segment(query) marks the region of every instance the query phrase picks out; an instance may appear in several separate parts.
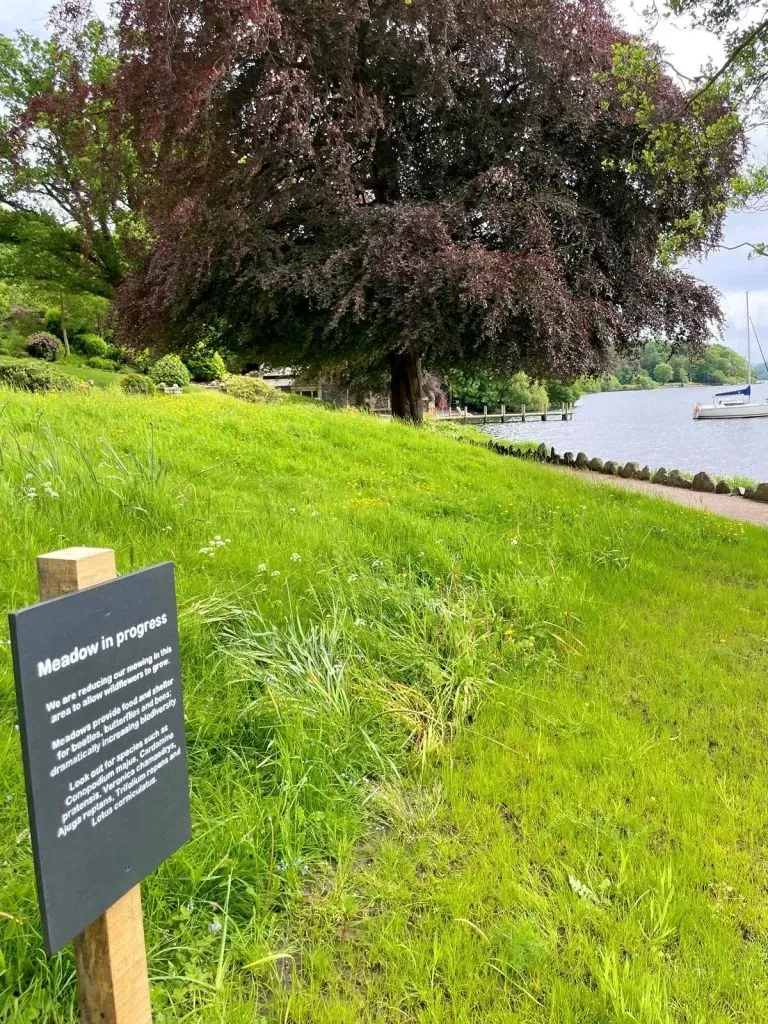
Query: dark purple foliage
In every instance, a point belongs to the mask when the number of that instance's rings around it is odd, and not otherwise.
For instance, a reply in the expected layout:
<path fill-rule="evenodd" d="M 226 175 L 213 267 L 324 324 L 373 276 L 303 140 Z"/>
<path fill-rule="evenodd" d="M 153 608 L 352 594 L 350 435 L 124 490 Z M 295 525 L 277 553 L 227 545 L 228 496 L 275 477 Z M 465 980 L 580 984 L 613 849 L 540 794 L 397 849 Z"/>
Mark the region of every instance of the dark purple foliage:
<path fill-rule="evenodd" d="M 58 339 L 49 333 L 44 332 L 40 332 L 29 336 L 26 348 L 30 356 L 52 362 L 58 359 L 60 352 Z"/>
<path fill-rule="evenodd" d="M 688 241 L 687 252 L 705 251 L 720 235 L 727 185 L 742 156 L 738 125 L 680 173 L 673 163 L 639 159 L 655 126 L 674 123 L 699 136 L 727 110 L 723 103 L 692 113 L 682 92 L 664 75 L 647 85 L 652 104 L 651 123 L 639 124 L 610 74 L 614 45 L 629 38 L 613 26 L 600 0 L 283 0 L 224 0 L 202 5 L 192 0 L 119 0 L 121 70 L 115 87 L 122 132 L 130 131 L 146 178 L 141 207 L 151 226 L 154 242 L 117 296 L 124 332 L 154 340 L 160 331 L 181 341 L 215 319 L 250 357 L 274 362 L 348 367 L 354 375 L 392 374 L 394 411 L 419 419 L 423 363 L 434 370 L 471 366 L 567 378 L 600 371 L 649 329 L 692 351 L 701 348 L 720 315 L 715 293 L 686 274 L 665 268 L 657 257 L 663 236 L 696 214 L 702 229 Z"/>

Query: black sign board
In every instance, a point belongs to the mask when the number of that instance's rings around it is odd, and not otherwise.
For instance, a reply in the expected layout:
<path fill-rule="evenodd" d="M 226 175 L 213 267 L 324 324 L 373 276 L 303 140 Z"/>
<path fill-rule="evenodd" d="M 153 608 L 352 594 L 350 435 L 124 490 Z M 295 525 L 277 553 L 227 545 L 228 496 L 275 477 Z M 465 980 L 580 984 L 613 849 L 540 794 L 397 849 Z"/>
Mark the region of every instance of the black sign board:
<path fill-rule="evenodd" d="M 10 614 L 10 621 L 29 814 L 46 949 L 51 954 L 69 942 L 183 844 L 191 832 L 173 564 L 167 563 Z"/>

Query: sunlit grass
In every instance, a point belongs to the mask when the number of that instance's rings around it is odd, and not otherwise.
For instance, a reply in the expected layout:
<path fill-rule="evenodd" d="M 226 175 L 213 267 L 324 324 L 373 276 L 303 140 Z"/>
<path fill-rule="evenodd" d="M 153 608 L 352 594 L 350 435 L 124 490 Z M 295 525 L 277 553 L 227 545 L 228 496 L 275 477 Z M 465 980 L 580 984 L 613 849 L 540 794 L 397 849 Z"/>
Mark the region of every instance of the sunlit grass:
<path fill-rule="evenodd" d="M 759 530 L 551 472 L 433 434 L 305 403 L 256 408 L 216 395 L 132 400 L 112 392 L 48 397 L 0 394 L 0 584 L 6 609 L 35 600 L 34 555 L 73 544 L 114 546 L 121 573 L 169 558 L 177 564 L 194 818 L 194 840 L 143 884 L 156 1021 L 287 1022 L 717 1022 L 765 1019 L 765 812 L 766 538 Z M 41 953 L 8 647 L 0 647 L 0 756 L 5 814 L 0 839 L 0 1019 L 16 1022 L 75 1022 L 73 962 L 68 951 L 47 962 Z"/>

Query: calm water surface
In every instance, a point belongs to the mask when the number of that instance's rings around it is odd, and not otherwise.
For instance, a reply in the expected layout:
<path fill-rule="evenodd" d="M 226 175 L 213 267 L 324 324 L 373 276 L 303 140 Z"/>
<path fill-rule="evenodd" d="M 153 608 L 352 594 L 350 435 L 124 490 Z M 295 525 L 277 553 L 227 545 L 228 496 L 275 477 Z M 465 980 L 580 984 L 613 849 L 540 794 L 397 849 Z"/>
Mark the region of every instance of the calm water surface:
<path fill-rule="evenodd" d="M 693 473 L 701 470 L 725 476 L 746 476 L 758 481 L 768 481 L 768 418 L 727 421 L 693 421 L 694 403 L 710 403 L 718 387 L 686 387 L 648 391 L 604 393 L 585 396 L 578 403 L 572 421 L 528 422 L 524 424 L 491 425 L 484 429 L 495 436 L 543 442 L 553 446 L 558 453 L 583 451 L 591 457 L 637 462 L 642 466 L 674 468 Z M 753 385 L 753 398 L 761 403 L 768 397 L 768 384 Z"/>

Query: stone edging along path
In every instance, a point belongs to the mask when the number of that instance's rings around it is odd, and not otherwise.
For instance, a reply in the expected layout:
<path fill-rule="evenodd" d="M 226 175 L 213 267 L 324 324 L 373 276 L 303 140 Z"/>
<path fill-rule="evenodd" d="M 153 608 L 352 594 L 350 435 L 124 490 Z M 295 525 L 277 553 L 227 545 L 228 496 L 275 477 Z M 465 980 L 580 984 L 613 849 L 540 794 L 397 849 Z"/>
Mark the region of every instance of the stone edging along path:
<path fill-rule="evenodd" d="M 632 461 L 623 464 L 610 460 L 604 462 L 599 458 L 589 458 L 583 451 L 574 456 L 570 451 L 559 457 L 554 449 L 542 444 L 535 450 L 517 448 L 490 442 L 490 447 L 499 454 L 610 476 L 647 482 L 662 486 L 713 494 L 735 496 L 768 504 L 768 483 L 761 483 L 754 487 L 732 487 L 724 480 L 715 481 L 708 473 L 703 471 L 688 479 L 678 469 L 668 470 L 662 467 L 653 472 L 648 466 L 640 468 L 638 463 Z"/>

